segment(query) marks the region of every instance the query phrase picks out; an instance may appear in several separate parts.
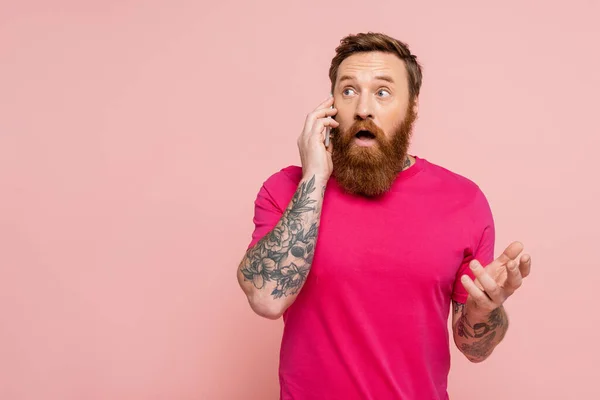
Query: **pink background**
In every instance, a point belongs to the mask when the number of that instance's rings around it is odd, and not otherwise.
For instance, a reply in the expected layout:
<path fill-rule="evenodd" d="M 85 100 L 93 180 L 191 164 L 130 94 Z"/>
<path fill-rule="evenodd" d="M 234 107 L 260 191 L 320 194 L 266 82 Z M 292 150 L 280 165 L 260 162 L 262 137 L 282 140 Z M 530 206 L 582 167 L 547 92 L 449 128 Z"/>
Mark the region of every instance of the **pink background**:
<path fill-rule="evenodd" d="M 513 324 L 505 341 L 487 362 L 473 366 L 454 350 L 449 392 L 454 399 L 598 399 L 600 313 L 597 308 L 598 266 L 600 106 L 599 1 L 558 1 L 392 1 L 264 2 L 236 1 L 68 1 L 38 2 L 1 0 L 0 13 L 0 396 L 1 400 L 144 399 L 275 399 L 278 393 L 277 364 L 282 322 L 265 320 L 253 315 L 236 281 L 235 270 L 251 235 L 253 202 L 261 183 L 272 173 L 299 160 L 295 143 L 306 114 L 329 94 L 327 69 L 341 36 L 362 31 L 381 31 L 408 42 L 425 67 L 419 119 L 411 152 L 479 182 L 488 197 L 497 222 L 497 253 L 512 240 L 522 240 L 533 257 L 533 274 L 506 306 Z"/>

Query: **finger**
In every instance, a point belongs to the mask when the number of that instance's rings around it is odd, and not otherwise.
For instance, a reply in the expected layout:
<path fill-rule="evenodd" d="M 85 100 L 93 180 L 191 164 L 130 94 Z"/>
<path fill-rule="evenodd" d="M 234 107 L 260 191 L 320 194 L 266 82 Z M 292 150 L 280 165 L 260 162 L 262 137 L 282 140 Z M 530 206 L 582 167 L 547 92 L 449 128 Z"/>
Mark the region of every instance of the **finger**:
<path fill-rule="evenodd" d="M 307 121 L 307 125 L 311 125 L 309 123 L 317 120 L 321 118 L 325 118 L 333 116 L 339 111 L 335 108 L 323 108 L 314 111 L 309 114 L 308 115 L 306 121 Z"/>
<path fill-rule="evenodd" d="M 518 263 L 514 260 L 512 260 L 507 263 L 507 276 L 506 287 L 510 294 L 511 294 L 521 286 L 523 278 L 520 270 L 518 267 Z"/>
<path fill-rule="evenodd" d="M 498 305 L 501 305 L 505 299 L 503 295 L 502 289 L 491 276 L 487 273 L 483 267 L 477 260 L 473 260 L 470 264 L 470 268 L 471 268 L 475 276 L 485 291 L 492 301 Z"/>
<path fill-rule="evenodd" d="M 334 100 L 333 96 L 330 95 L 327 99 L 317 106 L 313 111 L 313 112 L 324 108 L 328 108 L 332 105 Z"/>
<path fill-rule="evenodd" d="M 496 307 L 494 303 L 486 296 L 484 292 L 477 287 L 471 278 L 467 275 L 463 275 L 461 278 L 461 282 L 468 293 L 476 302 L 479 307 L 488 309 L 492 310 Z"/>
<path fill-rule="evenodd" d="M 493 261 L 487 268 L 493 271 L 504 268 L 507 262 L 512 259 L 516 259 L 523 249 L 524 247 L 521 242 L 515 241 L 510 244 L 503 252 L 500 256 Z"/>
<path fill-rule="evenodd" d="M 332 119 L 325 118 L 321 118 L 316 121 L 313 127 L 312 131 L 313 135 L 310 136 L 322 136 L 320 140 L 324 140 L 325 139 L 324 135 L 326 126 L 327 127 L 332 128 L 338 127 L 339 123 L 336 121 Z"/>
<path fill-rule="evenodd" d="M 334 115 L 337 113 L 337 109 L 333 108 L 327 108 L 312 112 L 312 113 L 308 114 L 307 118 L 305 122 L 304 130 L 303 134 L 308 135 L 312 132 L 314 133 L 316 128 L 315 123 L 323 119 L 330 121 L 336 121 L 329 117 Z"/>
<path fill-rule="evenodd" d="M 511 260 L 516 258 L 523 250 L 525 246 L 521 242 L 515 241 L 510 244 L 504 251 L 496 260 L 502 264 L 504 264 Z"/>
<path fill-rule="evenodd" d="M 521 257 L 520 261 L 519 266 L 520 273 L 523 278 L 527 277 L 530 273 L 531 267 L 531 256 L 527 254 L 525 254 Z"/>

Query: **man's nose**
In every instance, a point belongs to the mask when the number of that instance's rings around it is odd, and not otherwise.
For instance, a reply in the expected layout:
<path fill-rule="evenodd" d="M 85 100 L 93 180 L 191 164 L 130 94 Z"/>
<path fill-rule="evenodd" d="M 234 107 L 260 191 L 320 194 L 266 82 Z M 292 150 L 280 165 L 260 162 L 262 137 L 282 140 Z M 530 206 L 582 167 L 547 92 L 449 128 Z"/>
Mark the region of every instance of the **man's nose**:
<path fill-rule="evenodd" d="M 371 102 L 368 96 L 361 95 L 358 100 L 357 106 L 355 112 L 355 119 L 365 120 L 369 118 L 373 120 L 372 106 Z"/>

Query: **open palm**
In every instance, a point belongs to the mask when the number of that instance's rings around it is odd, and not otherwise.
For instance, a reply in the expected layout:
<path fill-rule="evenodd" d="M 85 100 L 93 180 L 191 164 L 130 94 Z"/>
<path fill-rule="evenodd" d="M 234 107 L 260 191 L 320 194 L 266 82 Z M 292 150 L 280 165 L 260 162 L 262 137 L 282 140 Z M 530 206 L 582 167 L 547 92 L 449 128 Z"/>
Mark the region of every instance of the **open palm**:
<path fill-rule="evenodd" d="M 469 295 L 467 299 L 467 307 L 472 310 L 483 313 L 488 313 L 501 306 L 522 284 L 523 279 L 529 275 L 531 267 L 531 257 L 525 253 L 518 259 L 524 248 L 523 244 L 517 241 L 510 244 L 501 255 L 484 268 L 476 259 L 469 264 L 475 276 L 474 282 L 468 275 L 464 275 L 461 280 Z"/>

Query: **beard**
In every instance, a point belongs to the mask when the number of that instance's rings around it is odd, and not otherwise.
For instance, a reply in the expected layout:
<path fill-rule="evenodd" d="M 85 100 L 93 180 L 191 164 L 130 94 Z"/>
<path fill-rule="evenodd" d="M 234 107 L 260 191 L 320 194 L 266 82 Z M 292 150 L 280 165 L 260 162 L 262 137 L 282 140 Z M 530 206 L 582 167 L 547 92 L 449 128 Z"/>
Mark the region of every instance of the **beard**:
<path fill-rule="evenodd" d="M 398 174 L 403 168 L 406 159 L 414 122 L 418 118 L 411 102 L 407 110 L 406 116 L 393 131 L 391 136 L 387 137 L 383 131 L 370 119 L 355 121 L 353 125 L 346 130 L 340 131 L 338 127 L 331 130 L 333 175 L 342 188 L 348 193 L 370 197 L 382 195 L 390 189 Z M 369 147 L 358 146 L 354 141 L 359 131 L 369 131 L 375 142 Z"/>

